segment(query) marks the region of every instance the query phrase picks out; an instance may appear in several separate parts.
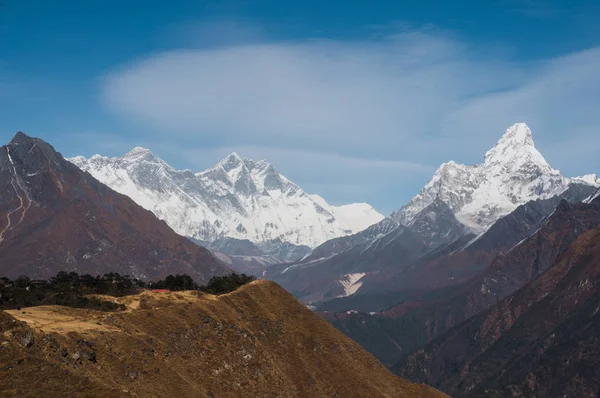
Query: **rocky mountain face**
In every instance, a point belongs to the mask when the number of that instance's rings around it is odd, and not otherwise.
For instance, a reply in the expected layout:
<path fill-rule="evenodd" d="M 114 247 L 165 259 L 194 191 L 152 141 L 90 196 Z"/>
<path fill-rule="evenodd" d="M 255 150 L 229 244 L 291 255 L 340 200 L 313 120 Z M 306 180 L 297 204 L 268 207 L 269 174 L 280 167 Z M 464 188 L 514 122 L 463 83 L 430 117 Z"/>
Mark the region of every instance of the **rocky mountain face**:
<path fill-rule="evenodd" d="M 451 261 L 453 255 L 441 262 L 441 268 L 426 269 L 427 273 L 440 274 L 447 268 L 467 267 L 474 262 L 480 261 L 485 265 L 482 270 L 469 279 L 450 288 L 429 291 L 425 289 L 419 294 L 410 291 L 397 298 L 397 304 L 382 309 L 377 307 L 382 300 L 379 292 L 359 295 L 326 303 L 320 307 L 321 310 L 338 311 L 323 315 L 336 327 L 357 341 L 387 365 L 391 366 L 400 358 L 423 346 L 452 327 L 489 308 L 539 276 L 564 252 L 565 248 L 583 232 L 600 225 L 600 207 L 580 203 L 572 204 L 558 198 L 527 203 L 498 221 L 481 237 L 462 250 L 463 254 Z M 358 309 L 366 312 L 348 314 L 343 310 Z M 369 280 L 364 278 L 364 287 L 369 290 Z M 390 279 L 390 283 L 398 285 L 400 280 Z M 379 311 L 369 315 L 367 311 Z"/>
<path fill-rule="evenodd" d="M 576 184 L 599 187 L 600 181 L 595 175 L 572 178 L 563 177 L 559 172 L 551 167 L 535 147 L 530 129 L 523 123 L 517 123 L 506 130 L 502 137 L 495 146 L 486 153 L 483 164 L 468 166 L 451 161 L 442 165 L 419 194 L 412 199 L 408 204 L 392 215 L 400 224 L 409 225 L 417 214 L 435 201 L 440 201 L 446 204 L 454 213 L 457 219 L 477 234 L 491 225 L 501 217 L 513 211 L 516 207 L 532 200 L 547 199 L 562 193 L 572 184 Z"/>
<path fill-rule="evenodd" d="M 299 259 L 296 247 L 315 247 L 330 239 L 355 233 L 384 218 L 367 204 L 356 204 L 338 207 L 329 205 L 325 200 L 317 195 L 308 195 L 298 186 L 279 173 L 266 160 L 255 161 L 233 153 L 208 170 L 194 174 L 188 170 L 176 170 L 147 149 L 136 148 L 119 158 L 109 158 L 95 155 L 88 159 L 77 157 L 68 160 L 115 190 L 128 196 L 166 222 L 178 233 L 205 242 L 214 242 L 227 237 L 242 240 L 247 240 L 259 246 L 266 246 L 267 253 L 279 250 L 284 259 L 291 250 L 293 260 Z M 278 243 L 285 244 L 288 250 L 284 250 Z"/>
<path fill-rule="evenodd" d="M 440 200 L 436 199 L 417 214 L 405 225 L 422 237 L 428 245 L 434 247 L 451 243 L 465 235 L 470 231 L 460 222 L 456 218 L 454 214 L 447 204 Z"/>
<path fill-rule="evenodd" d="M 383 276 L 376 279 L 365 278 L 363 286 L 363 294 L 369 291 L 382 291 L 408 289 L 429 289 L 462 283 L 487 268 L 498 255 L 503 255 L 520 242 L 530 236 L 538 230 L 545 218 L 551 214 L 559 203 L 566 198 L 572 199 L 574 204 L 580 202 L 592 188 L 588 187 L 581 193 L 579 184 L 571 187 L 558 196 L 548 199 L 529 202 L 518 207 L 508 215 L 501 218 L 479 235 L 466 235 L 447 245 L 441 246 L 416 259 L 409 268 L 403 269 L 394 268 Z"/>
<path fill-rule="evenodd" d="M 521 265 L 501 258 L 488 272 L 511 281 L 529 281 L 516 292 L 513 285 L 499 291 L 514 291 L 495 305 L 451 329 L 401 362 L 395 370 L 414 380 L 430 380 L 443 390 L 457 396 L 597 396 L 600 391 L 600 381 L 595 370 L 599 366 L 600 351 L 598 338 L 600 330 L 598 311 L 600 304 L 600 201 L 596 199 L 587 205 L 567 206 L 563 201 L 549 221 L 556 224 L 547 231 L 532 238 L 518 246 L 510 253 L 522 259 Z M 491 275 L 480 289 L 491 294 L 497 294 L 489 286 Z M 498 280 L 491 285 L 506 285 L 504 281 Z M 553 244 L 544 243 L 549 239 L 555 239 Z"/>
<path fill-rule="evenodd" d="M 600 188 L 597 188 L 599 189 L 584 200 L 585 203 L 590 203 L 599 197 L 600 197 Z"/>
<path fill-rule="evenodd" d="M 44 390 L 51 396 L 123 397 L 127 396 L 208 397 L 402 397 L 441 398 L 445 395 L 427 386 L 410 383 L 396 376 L 354 342 L 336 330 L 275 284 L 267 281 L 255 281 L 229 294 L 216 296 L 196 292 L 150 293 L 114 298 L 117 303 L 127 306 L 126 311 L 104 312 L 55 306 L 26 308 L 19 311 L 0 311 L 0 390 L 16 396 L 33 396 Z"/>
<path fill-rule="evenodd" d="M 329 241 L 317 248 L 307 257 L 291 265 L 276 266 L 269 269 L 269 277 L 281 284 L 304 301 L 314 303 L 320 301 L 319 308 L 334 311 L 357 309 L 365 311 L 380 311 L 382 304 L 391 305 L 390 300 L 393 296 L 407 298 L 405 291 L 416 297 L 422 297 L 421 292 L 461 284 L 481 272 L 500 254 L 505 253 L 518 243 L 535 232 L 547 216 L 551 214 L 560 201 L 568 198 L 578 203 L 596 188 L 572 184 L 565 192 L 553 198 L 529 202 L 516 208 L 512 213 L 503 217 L 479 235 L 467 234 L 464 228 L 447 209 L 447 206 L 434 203 L 419 213 L 410 227 L 399 225 L 388 218 L 357 234 Z M 350 275 L 360 275 L 360 284 L 355 284 L 350 298 L 346 293 L 345 280 Z M 322 303 L 331 299 L 331 303 Z M 394 243 L 394 239 L 402 240 Z"/>
<path fill-rule="evenodd" d="M 418 234 L 403 226 L 398 226 L 385 234 L 381 234 L 373 240 L 356 244 L 349 249 L 337 254 L 325 258 L 307 259 L 294 263 L 268 268 L 268 277 L 279 283 L 306 303 L 315 303 L 340 297 L 346 297 L 355 294 L 362 285 L 362 278 L 372 273 L 380 273 L 399 264 L 410 264 L 411 260 L 417 258 L 427 250 L 427 245 Z"/>
<path fill-rule="evenodd" d="M 311 250 L 309 254 L 302 258 L 298 263 L 303 263 L 326 259 L 340 253 L 347 251 L 355 246 L 367 244 L 372 241 L 389 233 L 399 226 L 396 222 L 388 218 L 386 218 L 360 232 L 355 234 L 332 239 Z"/>
<path fill-rule="evenodd" d="M 226 274 L 232 271 L 207 250 L 178 235 L 150 212 L 143 209 L 129 198 L 110 189 L 66 160 L 47 143 L 19 132 L 9 144 L 0 148 L 0 259 L 0 275 L 15 278 L 21 275 L 37 278 L 49 277 L 62 270 L 94 274 L 117 272 L 148 280 L 162 278 L 170 274 L 185 273 L 202 282 L 213 276 Z"/>

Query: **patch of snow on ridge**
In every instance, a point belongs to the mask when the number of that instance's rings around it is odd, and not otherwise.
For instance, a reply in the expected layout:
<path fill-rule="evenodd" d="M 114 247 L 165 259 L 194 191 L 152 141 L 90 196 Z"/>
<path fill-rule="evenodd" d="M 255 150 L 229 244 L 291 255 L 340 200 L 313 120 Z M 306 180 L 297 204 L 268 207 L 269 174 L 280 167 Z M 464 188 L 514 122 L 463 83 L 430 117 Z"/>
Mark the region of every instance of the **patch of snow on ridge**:
<path fill-rule="evenodd" d="M 346 274 L 343 279 L 339 280 L 339 282 L 343 287 L 345 291 L 344 295 L 339 297 L 347 297 L 351 295 L 355 294 L 362 285 L 361 279 L 367 274 L 363 273 L 354 273 L 352 274 Z"/>
<path fill-rule="evenodd" d="M 595 174 L 590 174 L 578 177 L 574 177 L 572 180 L 575 182 L 580 182 L 589 185 L 593 186 L 600 187 L 600 177 L 599 177 Z"/>
<path fill-rule="evenodd" d="M 600 197 L 600 187 L 596 192 L 589 197 L 584 200 L 583 203 L 585 203 L 589 204 L 593 201 L 599 197 Z"/>
<path fill-rule="evenodd" d="M 375 210 L 373 207 L 366 203 L 356 203 L 340 206 L 331 206 L 330 208 L 335 217 L 343 223 L 350 229 L 354 231 L 361 231 L 374 224 L 382 220 L 384 216 Z"/>

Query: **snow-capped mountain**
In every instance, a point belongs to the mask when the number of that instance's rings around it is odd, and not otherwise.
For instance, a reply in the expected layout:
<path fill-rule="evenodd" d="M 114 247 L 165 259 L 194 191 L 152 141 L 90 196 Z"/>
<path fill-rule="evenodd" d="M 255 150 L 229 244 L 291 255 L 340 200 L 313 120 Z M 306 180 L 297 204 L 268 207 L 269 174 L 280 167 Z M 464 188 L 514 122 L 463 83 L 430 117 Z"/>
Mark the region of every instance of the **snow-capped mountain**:
<path fill-rule="evenodd" d="M 595 175 L 571 178 L 563 177 L 558 170 L 553 169 L 535 147 L 530 129 L 523 123 L 517 123 L 507 129 L 496 145 L 486 153 L 483 164 L 469 166 L 451 161 L 441 165 L 432 178 L 419 193 L 405 206 L 390 216 L 403 225 L 410 225 L 415 217 L 424 209 L 437 200 L 443 202 L 452 210 L 459 221 L 475 232 L 480 232 L 517 207 L 531 200 L 551 198 L 562 193 L 572 184 L 578 184 L 599 187 L 600 179 Z"/>
<path fill-rule="evenodd" d="M 259 244 L 276 241 L 314 247 L 330 239 L 355 233 L 381 220 L 384 217 L 367 204 L 355 204 L 337 207 L 329 205 L 324 199 L 316 195 L 308 195 L 298 186 L 279 173 L 265 160 L 255 161 L 233 153 L 208 170 L 194 174 L 189 170 L 176 170 L 147 149 L 137 147 L 120 158 L 111 158 L 95 155 L 88 159 L 81 156 L 69 159 L 73 163 L 113 189 L 130 197 L 143 207 L 155 213 L 159 218 L 164 220 L 178 233 L 201 241 L 212 242 L 224 237 L 243 239 Z"/>
<path fill-rule="evenodd" d="M 367 203 L 356 203 L 338 206 L 330 206 L 320 195 L 308 195 L 326 210 L 327 210 L 352 230 L 356 232 L 361 231 L 378 222 L 385 218 L 370 205 Z"/>

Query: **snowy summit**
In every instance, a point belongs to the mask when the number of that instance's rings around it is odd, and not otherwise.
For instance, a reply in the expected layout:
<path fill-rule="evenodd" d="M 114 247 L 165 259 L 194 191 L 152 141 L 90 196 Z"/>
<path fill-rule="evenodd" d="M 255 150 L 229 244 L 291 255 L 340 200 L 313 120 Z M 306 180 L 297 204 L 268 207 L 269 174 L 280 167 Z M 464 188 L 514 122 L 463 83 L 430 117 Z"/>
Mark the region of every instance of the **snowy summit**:
<path fill-rule="evenodd" d="M 258 244 L 278 241 L 314 247 L 330 239 L 358 232 L 381 220 L 383 216 L 367 204 L 354 204 L 336 207 L 330 205 L 318 195 L 308 195 L 298 186 L 276 171 L 270 163 L 264 160 L 257 161 L 242 157 L 234 152 L 207 170 L 195 174 L 188 170 L 176 170 L 146 148 L 136 147 L 122 157 L 112 158 L 95 155 L 88 159 L 80 156 L 68 160 L 115 190 L 130 197 L 143 207 L 155 213 L 159 218 L 164 220 L 179 234 L 210 243 L 224 237 L 247 239 Z"/>
<path fill-rule="evenodd" d="M 402 225 L 410 225 L 415 216 L 437 199 L 446 204 L 454 213 L 457 219 L 474 232 L 480 232 L 520 205 L 532 200 L 549 198 L 561 194 L 572 184 L 580 184 L 600 187 L 600 180 L 595 176 L 568 178 L 561 175 L 559 171 L 552 168 L 536 148 L 531 131 L 525 123 L 516 123 L 507 129 L 495 146 L 486 152 L 483 164 L 469 166 L 451 161 L 441 165 L 432 178 L 419 193 L 404 207 L 391 216 Z"/>

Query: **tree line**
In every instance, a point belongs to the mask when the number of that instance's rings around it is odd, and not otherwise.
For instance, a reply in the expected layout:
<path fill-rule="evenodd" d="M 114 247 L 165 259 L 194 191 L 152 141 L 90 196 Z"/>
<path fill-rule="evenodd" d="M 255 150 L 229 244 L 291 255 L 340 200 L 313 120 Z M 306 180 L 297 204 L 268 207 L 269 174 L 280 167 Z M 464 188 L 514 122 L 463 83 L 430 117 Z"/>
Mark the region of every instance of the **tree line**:
<path fill-rule="evenodd" d="M 147 289 L 165 289 L 173 291 L 190 290 L 198 290 L 213 294 L 221 294 L 230 292 L 256 278 L 243 274 L 234 274 L 211 278 L 207 284 L 200 286 L 188 275 L 169 275 L 165 279 L 154 282 L 145 282 L 139 279 L 117 273 L 108 273 L 101 276 L 93 276 L 88 274 L 80 275 L 74 272 L 59 271 L 57 275 L 46 280 L 32 280 L 26 276 L 21 276 L 14 280 L 4 277 L 0 277 L 0 309 L 16 309 L 39 305 L 60 305 L 81 308 L 93 308 L 108 311 L 118 310 L 125 307 L 114 302 L 87 296 L 96 294 L 113 296 L 117 297 L 135 294 Z"/>

